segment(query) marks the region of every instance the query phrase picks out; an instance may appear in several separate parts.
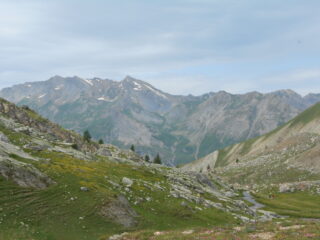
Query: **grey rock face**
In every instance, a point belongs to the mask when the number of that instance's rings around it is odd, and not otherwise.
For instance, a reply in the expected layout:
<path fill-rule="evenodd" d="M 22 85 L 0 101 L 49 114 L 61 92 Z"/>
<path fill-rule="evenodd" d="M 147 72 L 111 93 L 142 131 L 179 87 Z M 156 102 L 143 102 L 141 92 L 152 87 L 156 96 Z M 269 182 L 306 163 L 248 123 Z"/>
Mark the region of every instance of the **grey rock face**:
<path fill-rule="evenodd" d="M 125 186 L 130 187 L 132 186 L 133 182 L 132 180 L 126 177 L 123 177 L 122 182 Z"/>
<path fill-rule="evenodd" d="M 9 138 L 8 140 L 7 136 L 0 132 L 0 141 L 7 143 L 9 143 Z"/>
<path fill-rule="evenodd" d="M 103 206 L 100 212 L 101 215 L 110 219 L 111 220 L 128 228 L 131 227 L 135 226 L 137 223 L 136 217 L 137 219 L 138 215 L 131 207 L 127 199 L 124 196 L 120 195 L 116 199 L 108 203 L 107 205 Z"/>
<path fill-rule="evenodd" d="M 30 187 L 40 189 L 44 189 L 48 187 L 49 185 L 54 184 L 54 181 L 49 178 L 49 177 L 42 173 L 30 164 L 26 164 L 12 159 L 2 159 L 4 158 L 0 159 L 0 175 L 1 175 L 8 180 L 12 180 L 13 181 L 20 186 L 25 187 Z"/>
<path fill-rule="evenodd" d="M 279 187 L 279 192 L 282 193 L 289 192 L 293 192 L 293 190 L 290 185 L 286 183 L 287 184 L 281 184 Z"/>
<path fill-rule="evenodd" d="M 86 151 L 92 151 L 98 149 L 98 144 L 86 144 L 85 140 L 81 137 L 73 132 L 64 130 L 58 125 L 53 123 L 48 120 L 41 117 L 34 112 L 34 111 L 24 107 L 20 108 L 17 106 L 3 99 L 0 99 L 0 113 L 6 118 L 8 118 L 17 123 L 21 125 L 13 130 L 17 132 L 22 132 L 26 134 L 35 137 L 39 133 L 45 134 L 47 138 L 53 141 L 58 140 L 75 144 L 77 145 L 79 149 Z"/>
<path fill-rule="evenodd" d="M 27 144 L 23 147 L 29 149 L 36 151 L 41 151 L 49 149 L 49 146 L 48 146 L 44 144 L 40 145 L 41 144 L 29 144 L 31 143 Z"/>
<path fill-rule="evenodd" d="M 319 187 L 320 185 L 320 181 L 303 181 L 299 182 L 285 183 L 279 184 L 279 192 L 282 193 L 291 192 L 302 191 L 306 191 L 312 189 L 310 188 Z"/>
<path fill-rule="evenodd" d="M 109 149 L 104 147 L 100 147 L 97 152 L 98 155 L 106 156 L 109 157 L 107 156 L 112 156 L 112 155 Z"/>
<path fill-rule="evenodd" d="M 159 152 L 163 160 L 172 164 L 186 163 L 204 156 L 218 149 L 268 132 L 294 117 L 303 110 L 320 100 L 320 94 L 311 94 L 303 97 L 290 90 L 283 90 L 266 94 L 255 92 L 240 95 L 223 92 L 211 93 L 200 96 L 176 96 L 165 93 L 142 81 L 129 77 L 119 82 L 104 79 L 83 79 L 78 77 L 64 78 L 56 76 L 47 81 L 22 84 L 0 91 L 0 96 L 21 105 L 28 105 L 43 115 L 67 128 L 80 132 L 89 129 L 92 135 L 98 139 L 102 138 L 106 143 L 112 143 L 122 147 L 128 147 L 132 144 L 150 155 L 154 155 Z M 109 155 L 107 151 L 101 150 L 100 155 Z"/>

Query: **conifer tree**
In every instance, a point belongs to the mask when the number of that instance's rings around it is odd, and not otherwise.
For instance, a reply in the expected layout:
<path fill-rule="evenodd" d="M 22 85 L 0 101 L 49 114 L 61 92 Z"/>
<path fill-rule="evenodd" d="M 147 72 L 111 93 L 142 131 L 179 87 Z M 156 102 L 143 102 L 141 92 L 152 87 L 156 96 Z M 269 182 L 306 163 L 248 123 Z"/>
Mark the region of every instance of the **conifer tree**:
<path fill-rule="evenodd" d="M 90 132 L 87 130 L 85 131 L 84 132 L 83 136 L 86 141 L 89 142 L 90 142 L 92 137 L 91 136 Z"/>
<path fill-rule="evenodd" d="M 135 152 L 135 148 L 133 144 L 132 144 L 130 148 L 131 150 L 131 151 Z"/>
<path fill-rule="evenodd" d="M 154 159 L 154 161 L 153 162 L 157 164 L 162 164 L 161 158 L 159 154 L 159 152 Z"/>

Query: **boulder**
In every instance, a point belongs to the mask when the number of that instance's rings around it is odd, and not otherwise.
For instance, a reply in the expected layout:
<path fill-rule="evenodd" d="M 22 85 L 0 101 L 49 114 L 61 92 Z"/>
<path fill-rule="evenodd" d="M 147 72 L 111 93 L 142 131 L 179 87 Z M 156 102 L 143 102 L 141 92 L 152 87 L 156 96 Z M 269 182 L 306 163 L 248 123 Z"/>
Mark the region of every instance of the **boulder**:
<path fill-rule="evenodd" d="M 50 146 L 49 146 L 45 144 L 39 145 L 41 144 L 35 144 L 29 143 L 31 144 L 27 144 L 23 146 L 25 148 L 36 151 L 43 151 L 49 149 Z"/>
<path fill-rule="evenodd" d="M 30 164 L 24 163 L 11 159 L 0 159 L 0 175 L 2 175 L 5 179 L 9 180 L 9 179 L 13 181 L 20 186 L 25 187 L 30 187 L 40 189 L 44 189 L 48 187 L 50 185 L 56 183 L 43 173 L 41 172 L 32 165 Z"/>
<path fill-rule="evenodd" d="M 125 233 L 113 235 L 114 236 L 109 237 L 109 240 L 119 240 L 124 239 L 122 238 L 128 234 L 128 233 L 125 232 Z"/>
<path fill-rule="evenodd" d="M 125 186 L 130 187 L 132 186 L 133 182 L 132 180 L 126 177 L 123 177 L 122 180 L 122 182 Z"/>
<path fill-rule="evenodd" d="M 213 189 L 217 189 L 216 188 L 213 183 L 205 174 L 197 173 L 196 172 L 195 176 L 198 182 L 206 186 L 208 186 Z"/>
<path fill-rule="evenodd" d="M 285 184 L 280 184 L 279 187 L 279 191 L 280 193 L 293 192 L 294 190 L 289 183 L 283 183 Z"/>
<path fill-rule="evenodd" d="M 112 155 L 109 149 L 105 147 L 101 146 L 97 151 L 96 154 L 103 156 L 110 157 L 108 156 L 112 156 Z"/>
<path fill-rule="evenodd" d="M 103 216 L 115 222 L 116 223 L 120 224 L 125 227 L 129 228 L 130 227 L 136 226 L 138 222 L 137 221 L 138 214 L 132 209 L 128 201 L 123 195 L 119 195 L 117 198 L 111 201 L 107 204 L 101 208 L 100 213 Z"/>
<path fill-rule="evenodd" d="M 79 188 L 81 189 L 80 190 L 84 192 L 88 192 L 89 190 L 89 188 L 83 186 Z"/>
<path fill-rule="evenodd" d="M 1 132 L 0 133 L 0 141 L 2 141 L 6 143 L 9 143 L 9 141 L 8 137 Z"/>

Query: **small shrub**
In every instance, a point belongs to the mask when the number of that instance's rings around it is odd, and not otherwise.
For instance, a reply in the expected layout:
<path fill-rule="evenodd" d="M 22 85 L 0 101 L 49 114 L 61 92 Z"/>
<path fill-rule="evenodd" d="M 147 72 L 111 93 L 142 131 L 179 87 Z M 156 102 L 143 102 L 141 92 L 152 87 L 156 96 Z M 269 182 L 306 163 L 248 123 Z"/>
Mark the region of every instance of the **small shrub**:
<path fill-rule="evenodd" d="M 30 107 L 26 105 L 22 105 L 21 108 L 28 111 L 31 111 Z"/>
<path fill-rule="evenodd" d="M 76 150 L 79 150 L 79 148 L 78 144 L 75 143 L 71 145 L 72 148 Z"/>

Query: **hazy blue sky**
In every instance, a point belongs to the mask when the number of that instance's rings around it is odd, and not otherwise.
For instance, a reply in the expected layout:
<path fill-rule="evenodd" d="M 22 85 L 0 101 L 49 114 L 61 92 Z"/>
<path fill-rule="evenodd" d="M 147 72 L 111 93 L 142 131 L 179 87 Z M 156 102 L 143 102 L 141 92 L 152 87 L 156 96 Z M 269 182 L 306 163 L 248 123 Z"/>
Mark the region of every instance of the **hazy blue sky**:
<path fill-rule="evenodd" d="M 177 94 L 199 94 L 211 91 L 225 90 L 236 94 L 255 90 L 265 92 L 278 89 L 289 88 L 304 94 L 308 92 L 320 92 L 320 0 L 169 0 L 112 1 L 104 0 L 0 0 L 0 88 L 23 82 L 45 80 L 54 75 L 71 76 L 77 75 L 85 78 L 98 77 L 119 80 L 128 75 L 144 80 L 165 91 Z"/>

